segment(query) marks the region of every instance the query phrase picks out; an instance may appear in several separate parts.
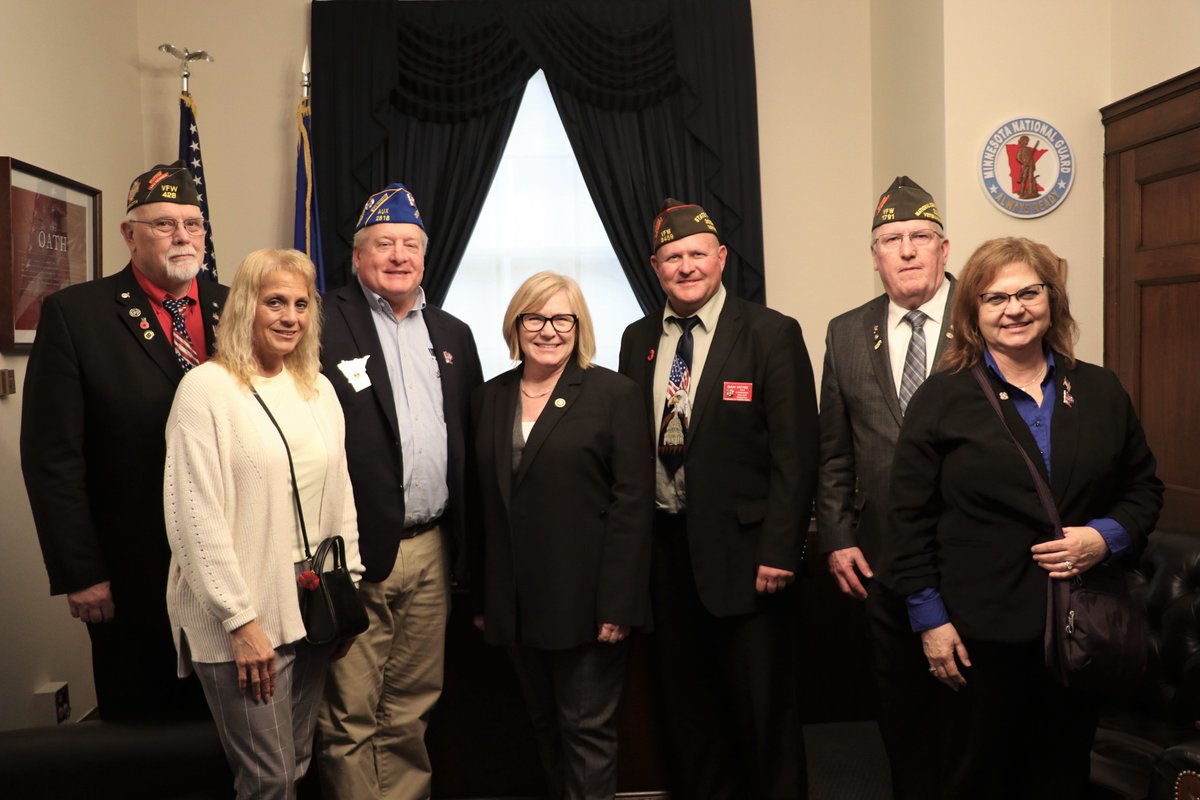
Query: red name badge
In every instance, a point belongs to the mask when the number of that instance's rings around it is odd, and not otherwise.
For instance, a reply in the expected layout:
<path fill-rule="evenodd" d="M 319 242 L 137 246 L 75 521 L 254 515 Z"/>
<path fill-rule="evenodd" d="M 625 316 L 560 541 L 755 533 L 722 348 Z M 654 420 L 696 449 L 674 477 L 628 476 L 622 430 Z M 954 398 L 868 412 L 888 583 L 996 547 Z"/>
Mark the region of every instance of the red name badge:
<path fill-rule="evenodd" d="M 752 392 L 753 388 L 752 383 L 746 382 L 724 382 L 723 387 L 723 399 L 727 401 L 748 402 L 752 401 Z"/>

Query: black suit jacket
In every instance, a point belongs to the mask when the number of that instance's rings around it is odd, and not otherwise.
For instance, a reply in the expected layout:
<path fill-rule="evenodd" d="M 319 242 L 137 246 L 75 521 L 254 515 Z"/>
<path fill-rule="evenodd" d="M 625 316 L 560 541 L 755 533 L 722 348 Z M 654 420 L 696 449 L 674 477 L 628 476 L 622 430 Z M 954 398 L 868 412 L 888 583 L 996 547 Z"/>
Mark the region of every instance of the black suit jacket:
<path fill-rule="evenodd" d="M 821 461 L 816 508 L 821 553 L 856 546 L 861 548 L 877 579 L 886 586 L 891 582 L 883 572 L 882 549 L 888 545 L 887 514 L 891 468 L 902 419 L 890 358 L 887 327 L 889 299 L 886 293 L 829 321 L 820 398 Z M 953 276 L 945 275 L 949 284 L 940 337 L 935 346 L 935 361 L 941 357 L 950 335 L 949 314 L 954 293 Z"/>
<path fill-rule="evenodd" d="M 910 400 L 896 449 L 891 488 L 891 522 L 896 545 L 889 551 L 895 590 L 904 596 L 927 587 L 938 587 L 952 622 L 961 636 L 990 641 L 1015 642 L 1040 639 L 1044 631 L 1047 573 L 1034 562 L 1029 548 L 1053 537 L 1053 528 L 1041 505 L 1025 463 L 970 371 L 930 376 Z M 1051 468 L 1048 482 L 1064 526 L 1078 526 L 1100 518 L 1114 518 L 1130 534 L 1134 547 L 1125 560 L 1134 564 L 1158 518 L 1163 488 L 1155 473 L 1156 463 L 1127 394 L 1111 371 L 1080 361 L 1070 370 L 1056 354 L 1051 437 Z M 1046 478 L 1043 459 L 1028 428 L 1010 400 L 999 400 L 1010 428 Z M 1071 406 L 1064 401 L 1064 381 L 1070 381 Z M 999 395 L 1002 386 L 992 376 L 993 390 Z"/>
<path fill-rule="evenodd" d="M 629 379 L 598 366 L 583 370 L 572 361 L 564 370 L 527 440 L 516 475 L 512 468 L 514 418 L 518 411 L 520 367 L 494 378 L 474 393 L 473 412 L 482 532 L 485 540 L 484 591 L 487 641 L 497 644 L 518 644 L 547 649 L 563 649 L 594 641 L 601 623 L 641 626 L 647 622 L 650 554 L 654 507 L 654 463 L 644 405 L 637 386 Z"/>
<path fill-rule="evenodd" d="M 365 295 L 356 278 L 347 285 L 325 295 L 321 359 L 323 372 L 333 385 L 346 416 L 346 451 L 358 516 L 360 553 L 365 567 L 364 580 L 382 582 L 392 572 L 404 524 L 405 508 L 399 429 L 387 366 Z M 447 431 L 449 504 L 443 520 L 453 582 L 462 583 L 467 573 L 465 542 L 465 504 L 469 501 L 465 486 L 466 435 L 471 391 L 483 381 L 476 345 L 468 325 L 439 309 L 428 305 L 422 312 L 440 370 L 444 417 Z M 372 386 L 357 392 L 337 365 L 343 361 L 368 355 L 366 370 Z"/>
<path fill-rule="evenodd" d="M 812 368 L 799 324 L 789 316 L 727 294 L 693 400 L 684 461 L 687 501 L 686 516 L 689 545 L 698 593 L 708 612 L 721 617 L 756 611 L 755 579 L 758 564 L 796 571 L 800 567 L 815 487 L 818 457 L 817 413 Z M 621 345 L 620 371 L 639 383 L 651 421 L 655 418 L 652 384 L 655 358 L 673 356 L 659 352 L 663 316 L 653 313 L 626 328 Z M 739 402 L 723 395 L 726 383 L 749 383 L 752 399 Z"/>
<path fill-rule="evenodd" d="M 121 273 L 61 290 L 44 301 L 25 381 L 21 436 L 22 468 L 53 594 L 71 593 L 110 579 L 118 614 L 128 621 L 140 619 L 166 623 L 165 592 L 170 553 L 166 538 L 162 506 L 166 420 L 182 373 L 168 336 L 163 334 L 150 304 L 128 265 Z M 228 289 L 212 282 L 198 283 L 207 350 L 213 352 L 213 329 Z"/>

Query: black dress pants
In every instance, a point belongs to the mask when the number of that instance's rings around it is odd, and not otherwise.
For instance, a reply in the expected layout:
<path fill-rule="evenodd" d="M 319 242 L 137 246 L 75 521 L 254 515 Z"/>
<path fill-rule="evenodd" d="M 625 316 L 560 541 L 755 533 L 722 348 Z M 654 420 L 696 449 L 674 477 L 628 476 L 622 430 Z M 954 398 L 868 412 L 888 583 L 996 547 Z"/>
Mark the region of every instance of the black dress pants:
<path fill-rule="evenodd" d="M 879 728 L 889 759 L 894 798 L 898 800 L 929 800 L 938 796 L 939 753 L 940 730 L 935 709 L 945 687 L 930 675 L 919 634 L 912 631 L 904 598 L 875 581 L 868 584 L 868 596 L 865 604 L 872 644 L 873 674 L 876 684 Z"/>
<path fill-rule="evenodd" d="M 944 720 L 942 798 L 982 800 L 1020 798 L 1032 800 L 1070 800 L 1084 797 L 1088 783 L 1091 747 L 1098 720 L 1097 699 L 1059 686 L 1045 669 L 1041 639 L 1024 643 L 1000 643 L 963 639 L 972 665 L 963 672 L 968 684 L 957 692 L 945 688 L 940 703 Z"/>
<path fill-rule="evenodd" d="M 615 644 L 592 642 L 564 650 L 546 650 L 521 646 L 507 648 L 520 684 L 534 730 L 547 787 L 547 796 L 556 800 L 601 800 L 614 797 L 617 787 L 617 763 L 618 745 L 616 717 L 625 677 L 629 643 L 627 639 Z"/>
<path fill-rule="evenodd" d="M 191 718 L 210 718 L 210 713 L 201 687 L 194 673 L 183 680 L 177 677 L 177 656 L 164 610 L 161 620 L 142 620 L 122 611 L 120 604 L 113 622 L 88 624 L 99 716 L 106 720 L 137 720 Z"/>
<path fill-rule="evenodd" d="M 798 712 L 795 661 L 795 612 L 793 591 L 760 597 L 757 612 L 733 617 L 715 617 L 703 606 L 695 586 L 684 521 L 659 514 L 653 559 L 651 593 L 655 618 L 656 653 L 673 774 L 671 793 L 678 800 L 777 800 L 807 797 L 807 773 Z"/>

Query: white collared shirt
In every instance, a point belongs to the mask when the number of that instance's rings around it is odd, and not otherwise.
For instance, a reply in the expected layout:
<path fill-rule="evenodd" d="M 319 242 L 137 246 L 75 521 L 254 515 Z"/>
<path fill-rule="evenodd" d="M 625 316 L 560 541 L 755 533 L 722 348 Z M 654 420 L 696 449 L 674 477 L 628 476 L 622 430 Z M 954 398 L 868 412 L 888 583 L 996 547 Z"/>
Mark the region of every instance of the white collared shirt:
<path fill-rule="evenodd" d="M 695 424 L 694 401 L 718 321 L 726 299 L 726 290 L 719 284 L 718 291 L 694 314 L 700 321 L 692 330 L 693 350 L 690 368 L 689 391 L 693 416 L 687 420 L 689 429 Z M 662 316 L 662 331 L 655 360 L 653 387 L 655 410 L 653 433 L 656 449 L 666 398 L 666 392 L 671 366 L 682 331 L 680 323 L 673 321 L 681 316 L 667 303 Z M 686 507 L 686 495 L 683 465 L 676 472 L 673 479 L 669 479 L 660 460 L 656 458 L 656 504 L 658 508 L 677 514 Z"/>
<path fill-rule="evenodd" d="M 910 311 L 889 298 L 887 324 L 888 350 L 895 390 L 898 397 L 909 344 L 913 330 L 903 319 Z M 948 320 L 943 318 L 946 312 L 946 301 L 950 287 L 950 278 L 944 278 L 937 292 L 917 309 L 923 312 L 927 317 L 923 327 L 926 343 L 926 376 L 932 373 L 938 345 L 944 329 L 948 331 Z"/>

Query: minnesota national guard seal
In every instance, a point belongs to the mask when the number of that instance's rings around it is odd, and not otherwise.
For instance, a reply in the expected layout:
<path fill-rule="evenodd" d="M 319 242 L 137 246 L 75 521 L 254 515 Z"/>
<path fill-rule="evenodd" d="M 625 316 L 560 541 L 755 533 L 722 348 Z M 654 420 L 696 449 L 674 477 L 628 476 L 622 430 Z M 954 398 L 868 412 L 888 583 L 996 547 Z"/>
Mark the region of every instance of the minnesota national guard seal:
<path fill-rule="evenodd" d="M 988 136 L 983 146 L 980 164 L 980 173 L 984 191 L 998 208 L 1005 213 L 1018 218 L 1035 218 L 1048 214 L 1060 205 L 1073 184 L 1074 166 L 1073 153 L 1061 132 L 1046 121 L 1032 117 L 1018 117 L 1002 124 Z"/>

